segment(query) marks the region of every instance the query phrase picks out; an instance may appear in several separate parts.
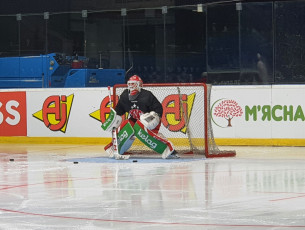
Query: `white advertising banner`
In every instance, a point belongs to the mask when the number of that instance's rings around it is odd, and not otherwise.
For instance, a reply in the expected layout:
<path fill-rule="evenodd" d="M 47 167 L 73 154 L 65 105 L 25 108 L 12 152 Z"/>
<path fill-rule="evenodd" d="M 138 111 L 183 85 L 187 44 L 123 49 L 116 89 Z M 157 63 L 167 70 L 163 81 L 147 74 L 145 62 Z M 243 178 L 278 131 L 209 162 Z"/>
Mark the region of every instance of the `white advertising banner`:
<path fill-rule="evenodd" d="M 63 89 L 33 90 L 27 91 L 27 110 L 28 136 L 32 137 L 106 137 L 111 136 L 110 133 L 103 131 L 101 127 L 100 116 L 100 106 L 106 98 L 108 103 L 108 88 L 93 89 L 87 88 L 83 89 Z"/>
<path fill-rule="evenodd" d="M 277 86 L 273 86 L 272 91 L 272 113 L 271 120 L 273 125 L 272 128 L 272 138 L 298 138 L 305 139 L 305 91 L 305 85 L 279 85 Z"/>
<path fill-rule="evenodd" d="M 214 135 L 217 138 L 257 138 L 261 139 L 284 138 L 305 139 L 305 124 L 304 120 L 305 102 L 305 85 L 277 85 L 275 86 L 216 86 L 212 88 L 211 101 L 211 112 Z"/>

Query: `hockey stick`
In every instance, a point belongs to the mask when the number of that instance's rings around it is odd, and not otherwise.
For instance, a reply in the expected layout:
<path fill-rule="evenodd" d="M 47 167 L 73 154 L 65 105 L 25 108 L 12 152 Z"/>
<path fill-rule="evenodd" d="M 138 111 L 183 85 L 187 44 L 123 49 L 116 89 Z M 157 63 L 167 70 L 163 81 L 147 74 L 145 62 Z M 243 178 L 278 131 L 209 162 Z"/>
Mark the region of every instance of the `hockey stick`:
<path fill-rule="evenodd" d="M 190 145 L 190 152 L 187 153 L 192 154 L 194 153 L 194 146 L 191 139 L 189 128 L 189 120 L 187 115 L 187 111 L 184 110 L 184 108 L 182 100 L 182 96 L 180 90 L 180 89 L 178 86 L 177 88 L 179 96 L 180 107 L 182 111 L 185 122 L 186 132 Z"/>
<path fill-rule="evenodd" d="M 116 160 L 125 160 L 129 159 L 130 155 L 123 155 L 119 154 L 118 145 L 117 133 L 117 129 L 115 128 L 113 128 L 112 131 L 112 140 L 113 146 L 114 156 Z M 112 107 L 111 90 L 111 89 L 110 85 L 109 87 L 108 85 L 108 89 L 109 103 L 111 109 Z"/>
<path fill-rule="evenodd" d="M 134 65 L 133 62 L 132 54 L 130 50 L 130 48 L 128 48 L 128 54 L 129 58 L 130 68 L 126 71 L 125 75 L 126 77 L 130 70 L 131 71 L 132 70 Z"/>

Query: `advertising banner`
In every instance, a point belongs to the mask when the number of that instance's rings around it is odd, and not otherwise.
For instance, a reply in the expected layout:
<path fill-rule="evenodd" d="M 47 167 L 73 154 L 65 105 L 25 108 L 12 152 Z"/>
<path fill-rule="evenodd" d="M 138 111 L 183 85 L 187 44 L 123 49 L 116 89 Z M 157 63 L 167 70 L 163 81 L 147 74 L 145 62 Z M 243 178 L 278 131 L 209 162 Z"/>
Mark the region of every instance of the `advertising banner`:
<path fill-rule="evenodd" d="M 305 103 L 304 99 L 305 93 L 305 85 L 288 85 L 282 86 L 278 85 L 276 86 L 216 86 L 212 88 L 211 107 L 211 112 L 214 135 L 217 138 L 258 138 L 262 139 L 279 138 L 305 138 L 305 119 L 304 115 L 305 107 Z"/>
<path fill-rule="evenodd" d="M 101 127 L 101 121 L 105 121 L 110 112 L 108 92 L 107 88 L 69 88 L 65 89 L 59 88 L 47 89 L 5 90 L 0 90 L 0 136 L 56 137 L 111 137 L 111 133 L 104 131 Z M 264 86 L 216 86 L 212 88 L 210 104 L 211 114 L 211 122 L 215 138 L 258 139 L 305 139 L 305 85 L 279 85 L 273 86 L 268 85 Z M 170 129 L 162 125 L 160 130 L 166 137 Z M 168 92 L 167 98 L 175 97 Z M 173 106 L 164 111 L 176 109 Z M 201 122 L 200 118 L 196 118 L 197 123 Z M 197 106 L 204 105 L 193 103 Z"/>
<path fill-rule="evenodd" d="M 93 89 L 59 89 L 37 90 L 32 90 L 27 92 L 28 107 L 27 106 L 28 128 L 28 136 L 33 137 L 37 136 L 42 137 L 110 137 L 111 133 L 104 131 L 101 127 L 101 118 L 105 117 L 105 113 L 110 113 L 110 108 L 105 106 L 108 102 L 108 93 L 107 88 Z"/>
<path fill-rule="evenodd" d="M 7 92 L 0 92 L 0 136 L 27 136 L 26 107 L 27 106 L 26 101 L 26 92 L 24 91 L 17 92 L 13 91 Z"/>

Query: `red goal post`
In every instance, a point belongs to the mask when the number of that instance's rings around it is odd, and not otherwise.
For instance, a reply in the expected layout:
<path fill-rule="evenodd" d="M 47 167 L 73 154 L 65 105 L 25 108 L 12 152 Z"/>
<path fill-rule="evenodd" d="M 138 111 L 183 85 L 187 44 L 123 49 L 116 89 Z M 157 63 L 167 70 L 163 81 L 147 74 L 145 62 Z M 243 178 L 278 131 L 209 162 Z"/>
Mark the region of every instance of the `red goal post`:
<path fill-rule="evenodd" d="M 175 148 L 179 154 L 185 154 L 190 153 L 203 155 L 207 158 L 220 157 L 234 157 L 237 153 L 234 151 L 229 151 L 219 150 L 219 149 L 215 142 L 212 128 L 210 106 L 211 85 L 202 83 L 155 83 L 151 84 L 144 84 L 143 88 L 152 92 L 162 104 L 163 108 L 163 115 L 161 120 L 162 124 L 159 133 L 161 133 L 174 144 Z M 135 154 L 153 153 L 148 148 L 138 141 L 134 143 L 132 147 L 128 152 Z M 123 91 L 127 88 L 127 84 L 118 84 L 113 87 L 113 106 L 115 107 L 118 99 Z"/>

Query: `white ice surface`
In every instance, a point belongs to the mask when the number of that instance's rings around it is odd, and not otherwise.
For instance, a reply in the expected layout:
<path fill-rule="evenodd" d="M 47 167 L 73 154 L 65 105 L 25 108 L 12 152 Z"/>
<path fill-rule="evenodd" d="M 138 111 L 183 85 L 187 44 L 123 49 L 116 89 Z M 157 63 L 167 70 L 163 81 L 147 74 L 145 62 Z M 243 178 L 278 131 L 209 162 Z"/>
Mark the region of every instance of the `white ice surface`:
<path fill-rule="evenodd" d="M 102 146 L 32 145 L 12 145 L 0 144 L 0 229 L 48 229 L 52 230 L 79 229 L 116 229 L 129 230 L 146 229 L 150 230 L 169 229 L 218 229 L 222 230 L 249 229 L 305 229 L 305 148 L 299 147 L 292 148 L 278 147 L 228 147 L 237 150 L 237 158 L 182 160 L 140 159 L 134 163 L 132 158 L 128 161 L 111 162 L 102 160 L 107 158 Z"/>

